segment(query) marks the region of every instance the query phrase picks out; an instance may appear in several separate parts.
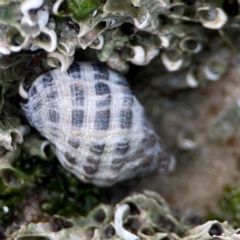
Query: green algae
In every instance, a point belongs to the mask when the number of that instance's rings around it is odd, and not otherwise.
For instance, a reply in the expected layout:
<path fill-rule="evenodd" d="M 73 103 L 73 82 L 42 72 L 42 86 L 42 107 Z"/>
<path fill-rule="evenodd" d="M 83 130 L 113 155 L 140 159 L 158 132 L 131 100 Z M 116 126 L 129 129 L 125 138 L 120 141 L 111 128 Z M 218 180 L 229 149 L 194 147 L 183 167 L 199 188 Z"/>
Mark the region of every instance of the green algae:
<path fill-rule="evenodd" d="M 240 213 L 239 215 L 240 209 L 240 187 L 239 185 L 237 186 L 227 186 L 224 191 L 223 195 L 219 201 L 219 204 L 221 208 L 221 214 L 223 219 L 228 221 L 234 225 L 235 226 L 239 226 L 240 224 Z"/>
<path fill-rule="evenodd" d="M 80 21 L 80 20 L 85 18 L 90 17 L 95 10 L 99 9 L 100 5 L 101 5 L 99 0 L 70 0 L 62 2 L 59 8 L 59 12 L 58 16 L 61 17 L 71 14 L 74 20 L 76 21 Z"/>
<path fill-rule="evenodd" d="M 18 3 L 12 3 L 12 1 L 9 5 L 5 5 L 1 6 L 0 11 L 0 21 L 1 23 L 17 27 L 20 27 L 19 22 L 18 24 L 17 20 L 20 16 L 19 11 L 18 13 L 20 4 Z"/>
<path fill-rule="evenodd" d="M 64 169 L 59 165 L 55 170 L 55 176 L 51 177 L 47 183 L 47 190 L 49 193 L 54 192 L 56 196 L 49 201 L 44 201 L 41 205 L 41 209 L 51 215 L 57 214 L 59 215 L 70 216 L 78 214 L 82 214 L 84 215 L 91 210 L 93 206 L 97 205 L 99 202 L 99 198 L 102 190 L 98 188 L 91 185 L 87 185 L 82 183 L 74 176 L 68 173 L 66 173 Z"/>
<path fill-rule="evenodd" d="M 75 216 L 87 214 L 92 208 L 98 204 L 102 198 L 104 190 L 98 188 L 91 185 L 84 184 L 78 181 L 76 177 L 66 172 L 55 158 L 50 166 L 49 161 L 45 161 L 35 158 L 30 159 L 26 157 L 16 163 L 12 169 L 12 172 L 7 172 L 9 178 L 12 177 L 11 183 L 13 182 L 16 184 L 11 184 L 1 179 L 0 180 L 0 223 L 5 225 L 24 216 L 16 216 L 12 213 L 15 211 L 21 211 L 18 207 L 24 206 L 24 202 L 28 202 L 28 199 L 37 194 L 41 200 L 36 200 L 41 210 L 51 216 L 55 214 L 67 216 Z M 7 214 L 2 211 L 5 206 L 9 209 L 9 213 Z"/>
<path fill-rule="evenodd" d="M 73 15 L 73 16 L 76 20 L 80 20 L 80 19 L 88 17 L 91 14 L 100 7 L 100 1 L 98 0 L 69 0 L 68 3 L 68 7 L 70 11 Z"/>

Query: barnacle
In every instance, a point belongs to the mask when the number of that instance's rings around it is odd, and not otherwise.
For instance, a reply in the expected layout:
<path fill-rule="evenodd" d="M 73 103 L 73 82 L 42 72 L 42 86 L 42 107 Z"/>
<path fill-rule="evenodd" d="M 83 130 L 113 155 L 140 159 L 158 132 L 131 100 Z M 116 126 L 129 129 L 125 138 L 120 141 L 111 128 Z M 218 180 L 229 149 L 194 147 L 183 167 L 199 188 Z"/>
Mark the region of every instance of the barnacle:
<path fill-rule="evenodd" d="M 65 218 L 58 216 L 54 216 L 52 222 L 47 222 L 31 223 L 27 225 L 22 225 L 16 230 L 12 234 L 9 228 L 8 230 L 9 234 L 7 239 L 22 240 L 31 238 L 34 239 L 40 239 L 45 238 L 49 240 L 59 239 L 62 240 L 71 237 L 75 239 L 81 239 L 88 240 L 93 239 L 97 240 L 104 239 L 119 239 L 130 240 L 149 239 L 149 240 L 170 238 L 168 239 L 182 239 L 186 240 L 191 239 L 220 239 L 224 238 L 231 239 L 239 239 L 238 230 L 234 230 L 234 228 L 226 222 L 221 223 L 217 221 L 209 221 L 202 225 L 194 227 L 179 222 L 173 215 L 168 205 L 162 197 L 154 192 L 146 191 L 142 194 L 137 194 L 127 197 L 114 208 L 105 204 L 101 204 L 90 211 L 86 217 Z M 182 231 L 182 237 L 178 236 L 178 231 Z"/>
<path fill-rule="evenodd" d="M 40 239 L 44 237 L 47 239 L 64 239 L 68 237 L 75 237 L 75 239 L 117 239 L 120 237 L 127 240 L 134 239 L 159 239 L 159 237 L 170 237 L 179 230 L 186 230 L 188 226 L 185 226 L 181 223 L 173 216 L 170 208 L 163 198 L 157 193 L 145 190 L 143 194 L 135 194 L 124 199 L 116 205 L 115 209 L 111 206 L 104 204 L 100 204 L 90 211 L 86 217 L 65 218 L 58 216 L 54 216 L 53 221 L 44 223 L 40 222 L 36 224 L 32 223 L 20 226 L 18 230 L 9 235 L 9 239 L 12 238 L 15 240 L 22 239 L 26 239 L 29 237 Z M 127 208 L 130 212 L 125 215 L 124 214 Z M 10 233 L 10 229 L 6 231 Z M 131 230 L 135 233 L 130 233 Z M 59 229 L 56 231 L 53 229 Z"/>
<path fill-rule="evenodd" d="M 12 125 L 9 122 L 5 121 L 1 121 L 0 129 L 1 129 L 0 137 L 1 147 L 2 148 L 8 151 L 12 151 L 16 150 L 17 146 L 17 144 L 21 143 L 23 139 L 22 140 L 22 136 L 19 130 L 18 129 L 14 129 Z"/>
<path fill-rule="evenodd" d="M 65 73 L 69 67 L 72 63 L 74 59 L 72 56 L 67 56 L 57 51 L 50 53 L 47 56 L 47 62 L 49 66 L 56 68 L 60 68 L 61 72 L 61 73 Z"/>
<path fill-rule="evenodd" d="M 48 22 L 49 16 L 49 5 L 42 0 L 34 3 L 28 0 L 25 1 L 11 2 L 8 4 L 6 3 L 1 6 L 0 19 L 1 29 L 2 33 L 1 46 L 1 54 L 9 54 L 12 52 L 18 52 L 22 49 L 27 49 L 32 43 L 32 49 L 42 48 L 50 52 L 54 51 L 57 45 L 57 39 L 56 34 L 54 30 L 50 29 L 46 26 Z M 31 11 L 36 10 L 36 13 L 32 17 Z"/>

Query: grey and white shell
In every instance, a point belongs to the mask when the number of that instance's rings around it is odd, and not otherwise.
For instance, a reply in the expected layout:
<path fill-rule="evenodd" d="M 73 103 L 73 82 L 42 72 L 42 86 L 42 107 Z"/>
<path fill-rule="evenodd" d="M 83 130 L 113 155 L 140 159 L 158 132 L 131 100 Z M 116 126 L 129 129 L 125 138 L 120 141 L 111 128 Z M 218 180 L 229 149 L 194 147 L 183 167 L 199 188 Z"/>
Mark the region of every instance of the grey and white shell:
<path fill-rule="evenodd" d="M 34 82 L 28 92 L 28 102 L 21 105 L 24 111 L 30 124 L 34 127 L 45 137 L 51 142 L 56 155 L 64 168 L 71 172 L 84 182 L 89 182 L 99 186 L 110 186 L 117 182 L 137 176 L 141 176 L 156 171 L 162 171 L 167 170 L 171 161 L 171 156 L 165 152 L 165 146 L 155 132 L 151 126 L 145 115 L 144 110 L 132 93 L 124 76 L 116 72 L 109 69 L 102 64 L 96 63 L 82 63 L 74 62 L 70 67 L 67 72 L 63 74 L 57 69 L 53 70 L 38 77 Z"/>

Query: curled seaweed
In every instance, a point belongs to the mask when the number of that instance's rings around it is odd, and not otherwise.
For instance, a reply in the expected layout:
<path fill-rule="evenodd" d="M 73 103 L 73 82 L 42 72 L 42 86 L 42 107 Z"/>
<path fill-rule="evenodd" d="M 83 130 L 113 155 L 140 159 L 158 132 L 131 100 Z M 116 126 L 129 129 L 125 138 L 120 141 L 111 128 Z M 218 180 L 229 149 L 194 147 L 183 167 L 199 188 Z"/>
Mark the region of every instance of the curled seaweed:
<path fill-rule="evenodd" d="M 209 45 L 206 29 L 219 29 L 222 36 L 227 43 L 233 45 L 225 32 L 232 32 L 231 28 L 237 26 L 237 18 L 229 19 L 219 3 L 215 1 L 207 3 L 202 0 L 196 4 L 189 4 L 183 1 L 155 0 L 148 1 L 144 0 L 126 0 L 118 2 L 111 0 L 104 2 L 93 0 L 70 1 L 62 0 L 55 1 L 52 6 L 48 1 L 40 1 L 36 3 L 27 0 L 15 3 L 8 1 L 3 3 L 0 13 L 0 33 L 0 53 L 7 54 L 25 49 L 35 50 L 42 49 L 48 52 L 54 52 L 56 49 L 64 55 L 70 57 L 74 56 L 77 48 L 85 49 L 90 48 L 95 49 L 100 61 L 108 61 L 108 65 L 114 68 L 122 64 L 120 71 L 126 72 L 128 68 L 126 62 L 141 66 L 148 65 L 150 61 L 160 55 L 161 61 L 168 71 L 177 71 L 186 70 L 186 82 L 189 87 L 199 87 L 199 74 L 194 74 L 188 69 L 191 64 L 198 64 L 198 57 Z M 206 79 L 212 80 L 213 75 L 206 66 Z M 111 56 L 115 56 L 115 63 L 111 64 Z M 50 65 L 56 67 L 51 58 Z M 223 74 L 219 73 L 217 78 L 221 78 Z M 121 52 L 116 59 L 116 52 Z"/>

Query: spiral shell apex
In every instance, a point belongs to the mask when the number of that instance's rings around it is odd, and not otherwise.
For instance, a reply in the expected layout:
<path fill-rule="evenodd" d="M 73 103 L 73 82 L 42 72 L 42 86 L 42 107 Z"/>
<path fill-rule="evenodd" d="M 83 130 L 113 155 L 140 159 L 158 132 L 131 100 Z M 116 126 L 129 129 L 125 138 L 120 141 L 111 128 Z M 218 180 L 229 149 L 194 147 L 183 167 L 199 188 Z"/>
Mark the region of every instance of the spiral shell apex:
<path fill-rule="evenodd" d="M 145 115 L 144 110 L 132 93 L 124 76 L 117 73 L 98 63 L 80 63 L 74 62 L 65 74 L 56 69 L 38 77 L 32 85 L 28 93 L 28 103 L 21 105 L 31 125 L 36 128 L 39 132 L 51 142 L 56 155 L 64 168 L 71 172 L 84 182 L 89 182 L 99 186 L 110 186 L 119 181 L 137 176 L 141 176 L 156 171 L 163 171 L 169 168 L 171 161 L 171 157 L 165 150 L 165 146 L 155 132 L 151 126 Z"/>

